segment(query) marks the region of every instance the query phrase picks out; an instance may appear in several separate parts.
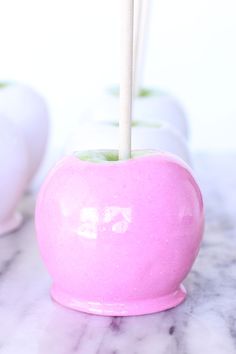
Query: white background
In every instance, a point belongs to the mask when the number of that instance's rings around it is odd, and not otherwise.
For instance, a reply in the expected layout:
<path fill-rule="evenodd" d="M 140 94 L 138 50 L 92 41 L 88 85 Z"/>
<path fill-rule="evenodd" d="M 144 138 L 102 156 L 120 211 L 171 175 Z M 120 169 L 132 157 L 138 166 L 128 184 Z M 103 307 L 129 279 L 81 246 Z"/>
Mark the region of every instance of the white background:
<path fill-rule="evenodd" d="M 52 132 L 51 145 L 58 147 L 62 145 L 75 121 L 100 92 L 102 88 L 119 80 L 119 31 L 120 27 L 119 0 L 0 0 L 0 78 L 21 80 L 32 85 L 45 95 L 49 102 L 52 118 Z M 192 128 L 192 147 L 199 150 L 226 149 L 236 149 L 235 131 L 236 119 L 236 0 L 153 0 L 153 5 L 150 23 L 146 65 L 144 73 L 144 81 L 146 85 L 157 86 L 172 93 L 178 97 L 187 110 Z"/>

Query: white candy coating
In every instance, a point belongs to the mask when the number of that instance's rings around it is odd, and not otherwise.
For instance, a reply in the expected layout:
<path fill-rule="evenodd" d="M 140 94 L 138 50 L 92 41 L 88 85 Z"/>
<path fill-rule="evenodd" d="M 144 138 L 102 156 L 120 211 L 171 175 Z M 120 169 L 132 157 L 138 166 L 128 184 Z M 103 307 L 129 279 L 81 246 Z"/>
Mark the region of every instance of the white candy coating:
<path fill-rule="evenodd" d="M 29 161 L 28 180 L 30 180 L 35 174 L 43 158 L 45 151 L 47 142 L 49 127 L 49 118 L 47 106 L 43 98 L 31 88 L 23 84 L 17 83 L 10 83 L 0 88 L 0 113 L 8 117 L 10 121 L 14 123 L 17 126 L 18 130 L 22 135 L 25 141 L 29 155 Z"/>
<path fill-rule="evenodd" d="M 18 227 L 22 219 L 20 215 L 16 211 L 17 204 L 23 194 L 27 184 L 29 160 L 28 151 L 21 132 L 17 128 L 7 117 L 0 114 L 0 192 L 0 235 L 10 231 Z"/>
<path fill-rule="evenodd" d="M 179 132 L 167 123 L 161 122 L 156 122 L 156 124 L 148 124 L 140 122 L 140 124 L 132 126 L 132 149 L 151 149 L 165 151 L 177 155 L 190 165 L 190 158 L 188 148 L 185 140 Z M 86 150 L 113 149 L 117 149 L 118 145 L 118 124 L 97 122 L 89 121 L 85 123 L 81 123 L 74 131 L 74 135 L 70 136 L 65 147 L 65 153 L 71 154 L 70 153 L 77 150 Z"/>
<path fill-rule="evenodd" d="M 185 113 L 182 107 L 176 99 L 170 95 L 153 91 L 151 95 L 143 96 L 134 98 L 133 107 L 133 120 L 140 120 L 154 123 L 159 121 L 163 121 L 168 123 L 180 132 L 184 136 L 182 137 L 188 138 L 189 134 L 189 130 L 187 118 Z M 118 122 L 119 116 L 119 101 L 118 96 L 109 92 L 103 94 L 100 98 L 92 113 L 92 119 L 99 121 L 113 121 Z"/>

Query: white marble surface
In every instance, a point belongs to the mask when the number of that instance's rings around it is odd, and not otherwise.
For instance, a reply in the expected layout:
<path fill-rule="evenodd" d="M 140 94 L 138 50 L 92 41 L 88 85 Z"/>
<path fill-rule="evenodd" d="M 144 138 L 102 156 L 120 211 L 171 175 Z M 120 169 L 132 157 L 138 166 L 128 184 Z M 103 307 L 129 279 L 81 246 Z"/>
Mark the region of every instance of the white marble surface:
<path fill-rule="evenodd" d="M 120 354 L 236 354 L 236 210 L 236 155 L 198 155 L 195 160 L 195 167 L 205 196 L 206 214 L 206 227 L 204 241 L 198 259 L 185 283 L 189 295 L 185 303 L 174 309 L 156 314 L 138 317 L 122 318 L 97 317 L 68 310 L 52 302 L 49 296 L 50 280 L 38 254 L 33 221 L 33 202 L 31 198 L 26 198 L 22 206 L 25 217 L 25 222 L 21 230 L 0 238 L 0 354 L 7 354 Z"/>

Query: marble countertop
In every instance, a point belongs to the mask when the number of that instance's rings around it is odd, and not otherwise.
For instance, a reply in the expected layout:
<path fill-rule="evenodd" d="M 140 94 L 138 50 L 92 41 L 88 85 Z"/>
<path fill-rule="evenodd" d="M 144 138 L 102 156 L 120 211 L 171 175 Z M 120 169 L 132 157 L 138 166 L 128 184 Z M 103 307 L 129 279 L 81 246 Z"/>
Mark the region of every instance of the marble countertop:
<path fill-rule="evenodd" d="M 206 155 L 202 154 L 195 157 L 195 170 L 201 185 L 205 200 L 206 214 L 206 225 L 204 241 L 198 258 L 185 283 L 188 294 L 187 300 L 175 309 L 151 315 L 125 318 L 117 317 L 102 317 L 85 314 L 66 309 L 51 301 L 49 294 L 50 280 L 40 258 L 36 244 L 33 218 L 34 202 L 31 197 L 26 197 L 22 204 L 25 221 L 23 227 L 18 231 L 0 238 L 0 354 L 7 354 L 121 354 L 227 354 L 236 353 L 236 204 L 236 154 L 220 155 Z"/>

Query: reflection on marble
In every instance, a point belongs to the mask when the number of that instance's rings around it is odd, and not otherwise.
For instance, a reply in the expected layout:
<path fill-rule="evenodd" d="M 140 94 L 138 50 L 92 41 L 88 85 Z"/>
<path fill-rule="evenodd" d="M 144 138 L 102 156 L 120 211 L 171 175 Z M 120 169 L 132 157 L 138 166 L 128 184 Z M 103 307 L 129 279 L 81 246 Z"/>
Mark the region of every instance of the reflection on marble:
<path fill-rule="evenodd" d="M 0 238 L 0 354 L 70 354 L 74 353 L 87 354 L 193 354 L 208 353 L 213 354 L 236 354 L 236 220 L 235 216 L 236 204 L 236 155 L 209 156 L 199 155 L 195 157 L 195 166 L 205 198 L 206 212 L 206 227 L 204 241 L 197 261 L 185 284 L 189 294 L 185 303 L 174 309 L 160 313 L 144 316 L 126 318 L 114 317 L 99 317 L 68 310 L 51 301 L 49 294 L 50 280 L 40 258 L 37 247 L 33 222 L 33 200 L 27 196 L 22 206 L 25 217 L 25 224 L 21 230 Z"/>

